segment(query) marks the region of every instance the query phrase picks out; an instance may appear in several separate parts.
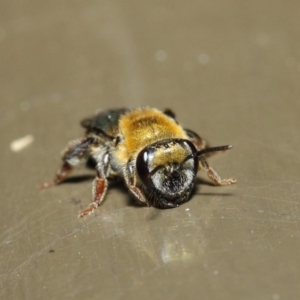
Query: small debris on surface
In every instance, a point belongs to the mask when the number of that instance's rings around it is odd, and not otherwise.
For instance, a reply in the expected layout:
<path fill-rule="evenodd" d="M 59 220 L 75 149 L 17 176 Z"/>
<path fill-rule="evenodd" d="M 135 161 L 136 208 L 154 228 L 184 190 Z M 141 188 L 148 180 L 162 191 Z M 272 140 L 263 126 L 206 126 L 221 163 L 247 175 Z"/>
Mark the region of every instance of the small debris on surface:
<path fill-rule="evenodd" d="M 34 141 L 34 137 L 31 135 L 27 135 L 23 137 L 22 137 L 11 142 L 10 147 L 10 149 L 14 152 L 18 152 L 22 150 L 28 146 Z"/>

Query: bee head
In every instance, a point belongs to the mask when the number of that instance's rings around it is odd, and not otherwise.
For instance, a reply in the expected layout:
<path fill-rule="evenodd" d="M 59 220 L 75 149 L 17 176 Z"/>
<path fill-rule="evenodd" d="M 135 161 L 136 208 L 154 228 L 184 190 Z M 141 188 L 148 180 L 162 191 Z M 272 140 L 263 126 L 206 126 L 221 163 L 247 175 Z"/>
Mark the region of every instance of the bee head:
<path fill-rule="evenodd" d="M 149 200 L 149 204 L 157 207 L 166 208 L 176 207 L 187 201 L 193 188 L 196 174 L 197 174 L 199 162 L 196 148 L 189 140 L 181 139 L 167 139 L 150 145 L 146 147 L 138 154 L 136 162 L 136 168 L 138 176 L 142 184 L 142 188 L 144 192 Z"/>

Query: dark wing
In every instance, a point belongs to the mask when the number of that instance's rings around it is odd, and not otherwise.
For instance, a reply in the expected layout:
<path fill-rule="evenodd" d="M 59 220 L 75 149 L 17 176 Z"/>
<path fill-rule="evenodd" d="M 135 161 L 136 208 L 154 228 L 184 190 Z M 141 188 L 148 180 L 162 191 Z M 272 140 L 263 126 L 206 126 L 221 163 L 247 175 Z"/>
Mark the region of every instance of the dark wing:
<path fill-rule="evenodd" d="M 106 139 L 113 139 L 118 133 L 118 125 L 120 117 L 130 111 L 128 110 L 130 109 L 120 108 L 118 109 L 114 109 L 103 111 L 102 111 L 94 116 L 86 119 L 82 120 L 81 125 L 87 130 L 87 134 L 92 133 L 96 134 Z"/>

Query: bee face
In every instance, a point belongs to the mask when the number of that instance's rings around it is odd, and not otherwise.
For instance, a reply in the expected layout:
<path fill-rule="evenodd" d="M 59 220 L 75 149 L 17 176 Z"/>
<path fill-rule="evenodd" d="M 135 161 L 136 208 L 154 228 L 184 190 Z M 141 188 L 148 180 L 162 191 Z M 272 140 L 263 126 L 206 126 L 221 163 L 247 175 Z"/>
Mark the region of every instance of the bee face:
<path fill-rule="evenodd" d="M 151 205 L 164 208 L 169 207 L 175 207 L 187 201 L 193 187 L 195 178 L 199 164 L 195 146 L 190 141 L 183 139 L 167 139 L 155 143 L 146 147 L 138 154 L 136 162 L 136 168 L 138 176 L 142 183 L 142 188 L 145 193 L 146 194 Z"/>

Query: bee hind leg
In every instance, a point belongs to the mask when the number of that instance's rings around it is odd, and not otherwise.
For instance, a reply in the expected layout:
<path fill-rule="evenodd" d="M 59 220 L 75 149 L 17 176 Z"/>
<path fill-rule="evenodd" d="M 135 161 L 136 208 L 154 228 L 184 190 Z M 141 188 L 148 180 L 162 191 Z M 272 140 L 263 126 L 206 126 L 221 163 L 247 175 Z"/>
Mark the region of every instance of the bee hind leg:
<path fill-rule="evenodd" d="M 57 172 L 56 175 L 52 181 L 42 183 L 39 187 L 40 189 L 44 189 L 58 184 L 65 180 L 72 171 L 73 170 L 73 166 L 66 162 L 65 161 Z"/>
<path fill-rule="evenodd" d="M 58 184 L 65 180 L 75 167 L 79 165 L 86 160 L 90 152 L 90 146 L 96 146 L 100 143 L 98 140 L 92 137 L 87 137 L 72 141 L 68 144 L 67 148 L 63 151 L 62 157 L 63 163 L 61 167 L 58 170 L 53 180 L 49 182 L 46 182 L 40 185 L 40 189 L 47 188 Z"/>

